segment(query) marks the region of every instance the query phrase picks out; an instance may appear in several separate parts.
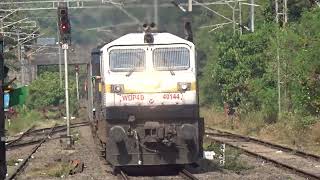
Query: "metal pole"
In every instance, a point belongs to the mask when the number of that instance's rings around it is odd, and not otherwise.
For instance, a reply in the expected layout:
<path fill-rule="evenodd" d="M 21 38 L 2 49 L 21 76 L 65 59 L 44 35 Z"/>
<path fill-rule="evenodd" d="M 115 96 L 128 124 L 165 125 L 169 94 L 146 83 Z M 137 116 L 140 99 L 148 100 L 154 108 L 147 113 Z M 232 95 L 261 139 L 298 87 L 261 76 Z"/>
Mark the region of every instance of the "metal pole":
<path fill-rule="evenodd" d="M 254 32 L 255 30 L 255 9 L 254 2 L 255 4 L 254 0 L 250 0 L 250 5 L 251 3 L 250 10 L 250 28 L 251 32 Z"/>
<path fill-rule="evenodd" d="M 5 120 L 3 102 L 4 94 L 3 89 L 4 88 L 0 88 L 0 179 L 5 179 L 7 171 L 6 160 L 6 155 L 5 140 L 6 142 L 5 133 Z M 3 22 L 1 18 L 0 26 L 1 30 L 0 37 L 0 79 L 0 85 L 1 87 L 3 86 L 4 74 L 4 67 L 3 48 L 3 39 L 2 35 L 3 29 Z"/>
<path fill-rule="evenodd" d="M 23 64 L 21 58 L 21 52 L 20 37 L 20 30 L 17 30 L 17 40 L 18 56 L 18 60 L 21 65 L 20 73 L 21 79 L 21 84 L 24 85 L 24 79 L 23 68 Z"/>
<path fill-rule="evenodd" d="M 77 100 L 79 100 L 80 99 L 79 94 L 79 74 L 77 70 L 76 73 L 76 88 L 77 96 Z"/>
<path fill-rule="evenodd" d="M 280 49 L 279 44 L 280 46 L 279 34 L 279 30 L 278 28 L 276 37 L 277 39 L 277 76 L 278 92 L 278 118 L 280 118 L 281 114 L 281 87 L 280 76 L 281 72 L 280 71 Z M 276 19 L 277 24 L 279 24 L 279 19 L 280 21 L 279 17 L 280 13 L 279 12 L 279 1 L 277 0 L 275 0 Z"/>
<path fill-rule="evenodd" d="M 275 4 L 276 18 L 276 22 L 278 25 L 279 21 L 279 7 L 278 0 L 275 0 Z"/>
<path fill-rule="evenodd" d="M 236 22 L 235 15 L 236 5 L 236 1 L 234 5 L 232 8 L 232 14 L 233 28 L 234 32 L 233 33 L 235 36 L 236 32 Z"/>
<path fill-rule="evenodd" d="M 188 0 L 188 11 L 191 12 L 192 12 L 192 0 Z"/>
<path fill-rule="evenodd" d="M 242 9 L 241 2 L 237 2 L 239 3 L 239 18 L 240 30 L 239 28 L 240 32 L 240 35 L 242 35 Z"/>
<path fill-rule="evenodd" d="M 280 74 L 280 55 L 279 40 L 279 35 L 278 33 L 280 32 L 277 32 L 277 81 L 278 89 L 277 87 L 278 91 L 278 118 L 280 118 L 281 114 L 281 89 Z"/>
<path fill-rule="evenodd" d="M 159 19 L 158 4 L 158 0 L 154 0 L 154 22 L 158 28 L 159 25 Z"/>
<path fill-rule="evenodd" d="M 59 46 L 58 50 L 59 62 L 59 72 L 60 84 L 60 88 L 62 88 L 62 80 L 63 82 L 62 75 L 62 62 L 61 53 L 61 49 L 60 45 L 57 46 Z M 60 43 L 60 40 L 57 42 Z"/>
<path fill-rule="evenodd" d="M 68 56 L 67 51 L 68 53 L 67 48 L 64 48 L 64 59 L 65 75 L 65 96 L 66 112 L 67 129 L 67 136 L 69 140 L 70 136 L 70 123 L 69 106 L 69 100 L 68 83 L 68 65 L 67 60 Z M 70 142 L 68 141 L 68 143 L 72 143 Z"/>
<path fill-rule="evenodd" d="M 283 14 L 284 12 L 284 21 L 283 25 L 285 28 L 285 26 L 288 21 L 287 7 L 287 0 L 283 0 L 284 2 L 283 12 L 284 10 Z"/>
<path fill-rule="evenodd" d="M 59 72 L 60 84 L 60 88 L 62 88 L 62 61 L 61 52 L 60 39 L 59 30 L 60 32 L 59 28 L 59 24 L 57 22 L 57 33 L 58 51 L 59 67 Z"/>
<path fill-rule="evenodd" d="M 26 75 L 25 77 L 26 73 L 25 74 L 26 70 L 26 66 L 23 55 L 24 51 L 24 46 L 19 46 L 20 52 L 19 56 L 21 61 L 21 77 L 22 85 L 25 85 L 26 83 Z"/>

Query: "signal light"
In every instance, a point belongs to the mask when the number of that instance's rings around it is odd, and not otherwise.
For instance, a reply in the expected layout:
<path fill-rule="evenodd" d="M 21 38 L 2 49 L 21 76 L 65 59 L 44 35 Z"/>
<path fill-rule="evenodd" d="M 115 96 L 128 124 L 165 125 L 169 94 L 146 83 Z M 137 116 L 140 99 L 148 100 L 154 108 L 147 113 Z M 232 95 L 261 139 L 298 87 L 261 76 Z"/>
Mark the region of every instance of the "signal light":
<path fill-rule="evenodd" d="M 63 6 L 59 6 L 58 9 L 58 23 L 60 35 L 60 43 L 65 44 L 71 44 L 71 26 L 70 21 L 68 15 L 68 8 Z"/>
<path fill-rule="evenodd" d="M 64 23 L 66 24 L 61 24 L 60 30 L 63 32 L 68 32 L 69 31 L 69 27 L 68 24 Z"/>
<path fill-rule="evenodd" d="M 75 71 L 78 72 L 79 72 L 79 65 L 75 65 Z"/>

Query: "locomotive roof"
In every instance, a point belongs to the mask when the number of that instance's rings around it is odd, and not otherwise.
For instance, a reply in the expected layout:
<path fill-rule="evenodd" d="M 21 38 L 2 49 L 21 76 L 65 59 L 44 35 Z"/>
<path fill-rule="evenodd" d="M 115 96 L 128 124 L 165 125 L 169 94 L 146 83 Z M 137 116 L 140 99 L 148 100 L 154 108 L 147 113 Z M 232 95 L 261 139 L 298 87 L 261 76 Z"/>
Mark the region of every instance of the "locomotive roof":
<path fill-rule="evenodd" d="M 144 33 L 131 33 L 123 36 L 107 44 L 101 48 L 102 51 L 107 49 L 113 46 L 122 45 L 143 45 L 148 43 L 144 43 Z M 174 44 L 181 43 L 189 45 L 191 47 L 195 46 L 194 45 L 193 43 L 177 36 L 169 33 L 152 33 L 154 37 L 154 43 L 152 44 Z"/>

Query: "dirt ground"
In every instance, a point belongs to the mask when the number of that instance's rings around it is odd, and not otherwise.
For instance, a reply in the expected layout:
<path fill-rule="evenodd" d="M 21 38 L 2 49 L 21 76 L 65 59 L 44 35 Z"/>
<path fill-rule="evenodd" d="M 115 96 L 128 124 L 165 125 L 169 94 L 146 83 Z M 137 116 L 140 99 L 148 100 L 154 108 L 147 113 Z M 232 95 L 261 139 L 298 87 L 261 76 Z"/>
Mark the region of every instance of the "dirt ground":
<path fill-rule="evenodd" d="M 111 174 L 111 170 L 109 166 L 105 164 L 103 160 L 99 156 L 92 137 L 90 127 L 82 127 L 71 131 L 77 141 L 75 142 L 73 150 L 65 150 L 64 143 L 60 143 L 60 139 L 54 139 L 54 137 L 49 141 L 42 145 L 34 155 L 33 159 L 30 160 L 28 165 L 22 174 L 21 174 L 15 179 L 22 180 L 52 180 L 57 179 L 80 180 L 99 180 L 118 179 Z M 199 179 L 207 180 L 216 179 L 238 180 L 243 179 L 260 179 L 270 180 L 277 179 L 281 180 L 296 179 L 305 179 L 298 176 L 291 174 L 284 170 L 276 167 L 262 160 L 247 156 L 242 154 L 240 156 L 241 162 L 245 162 L 245 164 L 249 165 L 249 168 L 237 170 L 228 170 L 218 166 L 217 164 L 207 160 L 200 161 L 200 167 L 192 170 Z M 72 160 L 80 160 L 84 165 L 83 172 L 72 175 L 67 175 L 71 168 L 69 162 Z M 8 159 L 14 159 L 23 158 L 25 152 L 30 151 L 30 147 L 8 152 Z M 182 179 L 181 177 L 173 176 L 168 177 L 165 176 L 161 177 L 131 177 L 131 179 L 148 179 L 153 180 L 176 179 Z"/>

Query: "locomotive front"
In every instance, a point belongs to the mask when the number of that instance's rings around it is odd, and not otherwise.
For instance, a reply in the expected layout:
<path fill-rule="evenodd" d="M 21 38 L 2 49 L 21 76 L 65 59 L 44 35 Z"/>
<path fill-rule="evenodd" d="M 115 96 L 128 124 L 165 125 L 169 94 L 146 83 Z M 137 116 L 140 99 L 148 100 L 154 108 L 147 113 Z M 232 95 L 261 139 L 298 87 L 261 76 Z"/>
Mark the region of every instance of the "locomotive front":
<path fill-rule="evenodd" d="M 146 165 L 189 164 L 196 162 L 201 157 L 202 151 L 202 140 L 203 122 L 199 115 L 197 83 L 197 70 L 195 56 L 195 49 L 193 43 L 168 33 L 157 33 L 151 34 L 152 42 L 146 42 L 146 35 L 142 33 L 126 35 L 104 46 L 101 50 L 100 65 L 101 78 L 99 89 L 101 96 L 102 107 L 99 113 L 100 128 L 103 127 L 104 131 L 101 136 L 105 136 L 106 158 L 113 166 Z"/>

